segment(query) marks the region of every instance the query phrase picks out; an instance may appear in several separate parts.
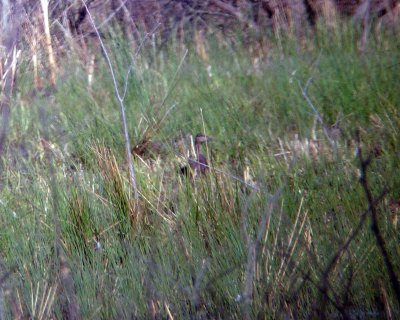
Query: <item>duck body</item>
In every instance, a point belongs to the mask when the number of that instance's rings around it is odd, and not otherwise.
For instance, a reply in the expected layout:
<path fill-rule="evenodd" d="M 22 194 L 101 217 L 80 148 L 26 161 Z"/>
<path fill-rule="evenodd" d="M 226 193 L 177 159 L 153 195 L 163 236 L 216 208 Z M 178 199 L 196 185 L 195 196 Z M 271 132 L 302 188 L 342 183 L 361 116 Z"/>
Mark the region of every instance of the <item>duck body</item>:
<path fill-rule="evenodd" d="M 208 169 L 208 163 L 206 158 L 203 154 L 199 154 L 197 157 L 197 159 L 190 159 L 188 160 L 190 168 L 193 170 L 198 173 L 205 174 L 207 174 L 206 173 Z"/>
<path fill-rule="evenodd" d="M 211 140 L 210 138 L 203 134 L 197 134 L 194 141 L 195 145 L 195 158 L 188 158 L 188 166 L 182 167 L 181 169 L 181 173 L 186 176 L 194 177 L 202 174 L 206 174 L 209 168 L 208 162 L 206 157 L 201 151 L 201 145 L 206 142 Z"/>

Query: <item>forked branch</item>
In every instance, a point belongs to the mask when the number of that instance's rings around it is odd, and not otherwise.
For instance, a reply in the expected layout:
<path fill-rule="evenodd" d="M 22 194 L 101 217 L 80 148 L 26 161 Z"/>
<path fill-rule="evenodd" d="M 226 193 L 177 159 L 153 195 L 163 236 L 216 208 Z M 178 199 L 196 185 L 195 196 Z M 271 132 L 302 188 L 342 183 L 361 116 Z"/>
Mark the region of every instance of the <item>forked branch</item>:
<path fill-rule="evenodd" d="M 129 134 L 126 117 L 124 100 L 125 98 L 127 84 L 132 67 L 133 66 L 129 67 L 128 72 L 125 78 L 124 92 L 121 94 L 117 81 L 112 63 L 107 50 L 104 44 L 100 34 L 85 0 L 81 0 L 87 12 L 90 21 L 98 39 L 107 63 L 112 78 L 116 96 L 119 104 L 120 110 L 120 115 L 123 128 L 123 132 L 125 141 L 125 149 L 126 157 L 128 164 L 129 176 L 129 180 L 134 192 L 134 198 L 136 202 L 138 200 L 139 196 L 137 185 L 136 176 L 132 159 L 130 141 Z"/>
<path fill-rule="evenodd" d="M 396 275 L 393 264 L 387 251 L 385 241 L 380 230 L 378 222 L 378 215 L 375 201 L 374 201 L 370 187 L 368 179 L 368 166 L 370 165 L 372 158 L 371 154 L 365 159 L 362 151 L 361 144 L 360 133 L 358 130 L 357 135 L 357 155 L 359 159 L 360 163 L 360 176 L 359 181 L 362 186 L 368 202 L 368 208 L 371 215 L 371 228 L 376 239 L 376 242 L 382 256 L 387 269 L 392 287 L 394 292 L 395 292 L 398 303 L 400 304 L 400 286 L 398 277 Z"/>

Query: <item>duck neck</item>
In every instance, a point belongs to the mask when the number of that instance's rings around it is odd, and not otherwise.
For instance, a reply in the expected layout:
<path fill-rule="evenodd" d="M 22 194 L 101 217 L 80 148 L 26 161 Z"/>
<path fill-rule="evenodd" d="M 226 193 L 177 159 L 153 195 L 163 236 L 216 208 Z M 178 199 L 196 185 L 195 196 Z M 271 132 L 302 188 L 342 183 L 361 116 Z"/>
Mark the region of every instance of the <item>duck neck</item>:
<path fill-rule="evenodd" d="M 195 146 L 196 156 L 198 159 L 200 152 L 201 154 L 201 145 L 200 143 L 196 143 Z"/>

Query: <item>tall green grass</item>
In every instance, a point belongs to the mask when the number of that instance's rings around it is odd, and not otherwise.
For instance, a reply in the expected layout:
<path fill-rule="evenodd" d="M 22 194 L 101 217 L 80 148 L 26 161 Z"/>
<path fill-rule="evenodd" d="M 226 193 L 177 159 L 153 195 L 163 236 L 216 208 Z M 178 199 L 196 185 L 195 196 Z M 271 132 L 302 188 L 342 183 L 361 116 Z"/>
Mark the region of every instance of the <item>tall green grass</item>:
<path fill-rule="evenodd" d="M 262 218 L 271 202 L 271 195 L 283 188 L 257 252 L 250 315 L 255 318 L 306 317 L 314 315 L 324 271 L 332 257 L 352 232 L 368 205 L 358 180 L 358 161 L 355 155 L 355 131 L 360 130 L 364 152 L 377 150 L 369 168 L 370 188 L 377 197 L 386 185 L 390 190 L 386 199 L 378 204 L 380 224 L 391 258 L 399 273 L 398 225 L 393 225 L 388 204 L 400 197 L 399 152 L 400 52 L 394 35 L 384 33 L 369 43 L 368 49 L 362 56 L 357 53 L 354 31 L 349 27 L 334 34 L 321 30 L 301 43 L 283 38 L 282 51 L 273 45 L 257 64 L 244 44 L 222 43 L 210 36 L 207 44 L 212 76 L 208 74 L 207 67 L 189 43 L 186 57 L 182 64 L 183 53 L 171 46 L 151 57 L 146 47 L 136 56 L 125 102 L 133 146 L 139 142 L 145 131 L 153 127 L 151 139 L 162 141 L 165 151 L 159 159 L 135 161 L 141 195 L 139 206 L 134 205 L 128 180 L 118 108 L 108 70 L 99 52 L 92 89 L 88 87 L 84 65 L 76 59 L 60 60 L 60 81 L 52 95 L 32 95 L 29 64 L 22 66 L 14 99 L 7 150 L 1 161 L 0 248 L 5 270 L 15 270 L 6 283 L 27 318 L 61 318 L 63 313 L 54 247 L 55 235 L 51 175 L 40 139 L 48 131 L 59 201 L 62 245 L 66 252 L 82 318 L 120 319 L 125 318 L 241 318 L 247 313 L 243 295 L 249 249 L 244 238 L 255 239 Z M 399 315 L 399 308 L 368 222 L 341 257 L 329 277 L 328 297 L 348 311 L 367 316 L 370 311 L 383 314 L 382 304 L 388 303 L 394 315 Z M 178 173 L 184 159 L 176 150 L 173 142 L 183 134 L 204 132 L 214 138 L 207 147 L 213 170 L 193 183 Z M 340 119 L 341 133 L 336 154 L 318 124 L 315 129 L 318 155 L 313 155 L 306 144 L 313 139 L 314 114 L 299 90 L 311 78 L 308 94 L 328 127 Z M 121 85 L 132 61 L 131 45 L 118 36 L 106 40 Z M 257 188 L 246 187 L 242 182 L 245 170 L 249 171 Z M 339 314 L 331 302 L 326 311 L 333 317 Z M 6 315 L 11 316 L 10 306 L 6 304 Z M 382 292 L 386 292 L 389 300 L 382 299 Z"/>

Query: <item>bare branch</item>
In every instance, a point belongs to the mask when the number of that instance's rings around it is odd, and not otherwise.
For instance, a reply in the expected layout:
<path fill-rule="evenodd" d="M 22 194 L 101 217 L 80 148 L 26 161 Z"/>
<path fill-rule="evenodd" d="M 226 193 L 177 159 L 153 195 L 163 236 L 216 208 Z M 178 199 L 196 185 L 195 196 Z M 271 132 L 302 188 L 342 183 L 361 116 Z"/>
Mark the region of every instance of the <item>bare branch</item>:
<path fill-rule="evenodd" d="M 122 123 L 125 142 L 125 146 L 126 158 L 128 163 L 129 175 L 129 180 L 134 192 L 134 199 L 137 201 L 139 197 L 136 178 L 131 152 L 130 140 L 125 111 L 125 107 L 124 102 L 125 94 L 121 96 L 113 67 L 107 50 L 103 42 L 100 34 L 89 9 L 86 4 L 85 0 L 81 0 L 88 14 L 88 16 L 95 32 L 100 44 L 107 62 L 113 82 L 116 96 L 119 104 L 120 110 L 121 121 Z M 129 70 L 125 80 L 128 81 L 129 77 Z M 125 84 L 126 89 L 127 84 Z"/>
<path fill-rule="evenodd" d="M 397 300 L 400 305 L 400 285 L 399 280 L 396 275 L 394 267 L 386 247 L 385 241 L 381 233 L 380 228 L 378 222 L 378 215 L 376 205 L 376 203 L 373 198 L 368 179 L 368 170 L 367 170 L 371 160 L 371 155 L 366 159 L 364 159 L 361 146 L 360 132 L 358 130 L 357 135 L 357 153 L 360 163 L 360 178 L 359 180 L 364 190 L 364 192 L 368 202 L 368 209 L 371 213 L 371 217 L 372 221 L 371 228 L 375 236 L 377 245 L 380 251 L 386 266 L 389 276 L 392 287 L 396 295 Z"/>
<path fill-rule="evenodd" d="M 263 214 L 260 221 L 258 230 L 256 238 L 254 241 L 251 241 L 249 236 L 244 229 L 245 237 L 246 241 L 248 242 L 247 259 L 244 278 L 244 285 L 243 292 L 242 296 L 244 304 L 244 319 L 252 319 L 251 312 L 251 305 L 253 298 L 253 288 L 257 258 L 257 253 L 262 240 L 264 234 L 265 234 L 269 219 L 272 213 L 275 209 L 278 201 L 280 197 L 284 187 L 280 187 L 269 199 L 268 206 L 266 210 Z M 242 222 L 245 227 L 247 218 L 245 215 Z"/>
<path fill-rule="evenodd" d="M 172 90 L 173 86 L 174 88 L 176 78 L 183 64 L 184 60 L 185 60 L 188 53 L 188 52 L 187 48 L 183 56 L 184 57 L 182 57 L 177 69 L 172 79 L 172 84 L 168 89 L 166 94 L 164 97 L 160 107 L 162 107 L 165 103 L 169 95 Z"/>
<path fill-rule="evenodd" d="M 17 60 L 16 48 L 20 35 L 20 25 L 23 14 L 22 7 L 19 1 L 15 1 L 10 7 L 10 11 L 7 17 L 9 21 L 3 21 L 6 35 L 3 45 L 4 45 L 6 56 L 6 60 L 4 64 L 4 68 L 6 71 L 0 83 L 1 88 L 0 103 L 1 128 L 0 129 L 0 155 L 3 153 L 4 145 L 8 131 L 10 112 L 10 106 L 11 98 L 13 93 Z M 6 17 L 3 17 L 4 20 Z"/>
<path fill-rule="evenodd" d="M 125 5 L 128 0 L 124 0 L 120 5 L 119 7 L 112 11 L 112 12 L 102 23 L 97 26 L 97 29 L 100 29 L 110 21 Z"/>
<path fill-rule="evenodd" d="M 325 124 L 321 115 L 316 108 L 308 96 L 307 93 L 308 88 L 311 83 L 312 79 L 312 77 L 310 77 L 307 81 L 305 87 L 303 88 L 300 83 L 300 81 L 298 81 L 298 85 L 301 91 L 302 95 L 313 112 L 314 113 L 317 120 L 319 122 L 323 129 L 323 131 L 330 144 L 336 149 L 336 144 L 329 131 L 329 129 Z"/>
<path fill-rule="evenodd" d="M 332 302 L 328 294 L 329 286 L 329 275 L 335 267 L 345 251 L 347 251 L 350 245 L 362 229 L 366 221 L 369 212 L 370 212 L 369 208 L 361 214 L 358 224 L 352 232 L 347 239 L 342 245 L 336 252 L 329 262 L 322 275 L 320 280 L 321 284 L 317 286 L 321 294 L 320 299 L 316 306 L 320 310 L 318 310 L 320 317 L 324 312 L 326 298 Z M 384 198 L 389 191 L 385 188 L 380 195 L 375 201 L 375 205 L 379 204 Z"/>

